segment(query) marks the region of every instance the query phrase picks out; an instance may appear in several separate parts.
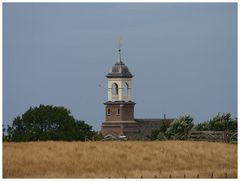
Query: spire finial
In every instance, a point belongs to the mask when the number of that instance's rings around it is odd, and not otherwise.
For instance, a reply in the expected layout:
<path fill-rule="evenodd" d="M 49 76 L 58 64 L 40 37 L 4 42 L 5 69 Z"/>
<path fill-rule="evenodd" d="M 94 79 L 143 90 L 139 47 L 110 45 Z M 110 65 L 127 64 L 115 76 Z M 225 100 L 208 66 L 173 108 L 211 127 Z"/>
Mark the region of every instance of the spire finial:
<path fill-rule="evenodd" d="M 118 48 L 119 54 L 119 61 L 122 62 L 121 59 L 121 52 L 122 38 L 120 36 L 118 39 L 118 46 L 119 50 Z"/>

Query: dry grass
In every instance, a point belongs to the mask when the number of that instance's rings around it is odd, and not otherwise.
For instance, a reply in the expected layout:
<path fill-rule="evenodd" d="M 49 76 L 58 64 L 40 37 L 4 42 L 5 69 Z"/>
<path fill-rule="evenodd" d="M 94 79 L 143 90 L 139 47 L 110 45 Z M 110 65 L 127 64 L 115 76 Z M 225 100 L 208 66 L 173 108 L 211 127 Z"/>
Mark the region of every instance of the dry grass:
<path fill-rule="evenodd" d="M 135 142 L 131 141 L 123 142 L 54 142 L 50 141 L 48 142 L 7 143 L 3 143 L 3 178 L 38 178 L 42 177 L 47 178 L 105 178 L 109 177 L 114 178 L 138 178 L 142 176 L 145 178 L 151 178 L 155 177 L 166 178 L 171 174 L 172 178 L 183 178 L 184 174 L 189 178 L 196 178 L 198 173 L 200 178 L 205 177 L 211 177 L 212 172 L 215 178 L 224 177 L 226 172 L 228 177 L 237 178 L 237 144 L 232 144 L 205 142 L 173 141 L 141 142 Z"/>

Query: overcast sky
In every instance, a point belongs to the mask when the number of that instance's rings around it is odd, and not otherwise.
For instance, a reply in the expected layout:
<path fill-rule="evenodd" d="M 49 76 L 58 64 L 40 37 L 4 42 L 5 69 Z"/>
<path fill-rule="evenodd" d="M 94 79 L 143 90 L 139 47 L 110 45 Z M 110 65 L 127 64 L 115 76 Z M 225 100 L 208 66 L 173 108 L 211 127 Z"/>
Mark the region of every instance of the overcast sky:
<path fill-rule="evenodd" d="M 22 114 L 31 106 L 38 106 L 42 104 L 49 104 L 66 107 L 71 110 L 72 115 L 78 119 L 84 120 L 98 131 L 104 118 L 104 103 L 107 99 L 107 91 L 98 86 L 107 87 L 107 80 L 105 76 L 118 58 L 118 50 L 117 40 L 120 35 L 123 39 L 122 54 L 125 63 L 134 75 L 133 82 L 133 98 L 136 103 L 135 110 L 135 118 L 162 118 L 164 113 L 171 119 L 182 115 L 189 114 L 194 117 L 194 123 L 204 121 L 214 116 L 219 112 L 230 112 L 233 116 L 237 116 L 237 3 L 211 4 L 185 4 L 166 3 L 150 4 L 110 4 L 106 3 L 98 4 L 86 4 L 81 3 L 73 4 L 3 3 L 3 119 L 5 125 L 11 124 L 15 117 Z"/>

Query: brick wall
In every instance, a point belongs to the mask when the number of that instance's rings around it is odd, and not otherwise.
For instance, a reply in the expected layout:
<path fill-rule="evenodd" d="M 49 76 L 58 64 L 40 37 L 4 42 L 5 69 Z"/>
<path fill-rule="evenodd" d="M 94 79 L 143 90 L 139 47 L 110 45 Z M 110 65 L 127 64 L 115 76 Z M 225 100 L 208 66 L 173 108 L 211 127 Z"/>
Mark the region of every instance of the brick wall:
<path fill-rule="evenodd" d="M 134 105 L 128 105 L 121 104 L 117 105 L 106 105 L 105 110 L 105 121 L 130 121 L 134 120 Z"/>

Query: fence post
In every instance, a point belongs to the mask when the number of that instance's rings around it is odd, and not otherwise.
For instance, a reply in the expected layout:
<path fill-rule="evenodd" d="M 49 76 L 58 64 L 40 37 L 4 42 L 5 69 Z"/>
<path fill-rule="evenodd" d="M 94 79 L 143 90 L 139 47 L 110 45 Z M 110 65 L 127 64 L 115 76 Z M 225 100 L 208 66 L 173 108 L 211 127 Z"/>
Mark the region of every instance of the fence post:
<path fill-rule="evenodd" d="M 156 175 L 154 177 L 156 180 Z"/>
<path fill-rule="evenodd" d="M 184 173 L 184 178 L 186 178 L 186 175 Z"/>
<path fill-rule="evenodd" d="M 197 174 L 197 178 L 199 178 L 199 174 Z"/>
<path fill-rule="evenodd" d="M 225 173 L 225 178 L 227 178 L 227 173 Z"/>
<path fill-rule="evenodd" d="M 141 176 L 141 180 L 143 177 L 144 176 Z"/>
<path fill-rule="evenodd" d="M 213 172 L 211 175 L 211 178 L 213 178 Z"/>
<path fill-rule="evenodd" d="M 171 173 L 169 177 L 171 180 Z"/>
<path fill-rule="evenodd" d="M 126 180 L 126 175 L 125 178 Z"/>

